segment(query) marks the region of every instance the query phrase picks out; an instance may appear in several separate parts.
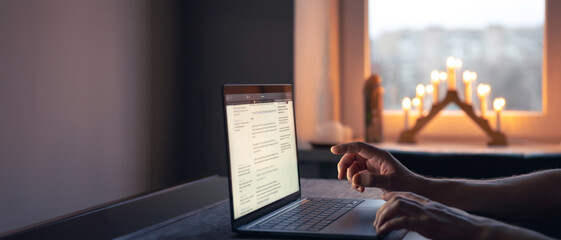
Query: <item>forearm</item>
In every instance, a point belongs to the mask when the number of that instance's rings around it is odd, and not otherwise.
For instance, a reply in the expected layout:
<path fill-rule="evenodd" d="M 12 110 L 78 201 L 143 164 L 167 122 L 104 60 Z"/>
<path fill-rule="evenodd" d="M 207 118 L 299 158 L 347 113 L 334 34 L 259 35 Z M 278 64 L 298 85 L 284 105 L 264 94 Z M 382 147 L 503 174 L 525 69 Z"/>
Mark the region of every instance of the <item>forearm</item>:
<path fill-rule="evenodd" d="M 504 205 L 500 203 L 507 201 L 510 197 L 503 194 L 498 194 L 501 190 L 502 186 L 496 183 L 487 181 L 477 181 L 461 179 L 442 179 L 426 178 L 417 190 L 422 195 L 428 198 L 442 203 L 446 205 L 469 211 L 498 216 L 502 215 Z"/>
<path fill-rule="evenodd" d="M 527 239 L 548 240 L 552 240 L 553 238 L 547 236 L 529 229 L 522 228 L 515 226 L 492 220 L 489 220 L 489 223 L 478 227 L 478 231 L 476 231 L 476 235 L 474 239 L 486 240 L 489 239 L 496 239 L 523 240 Z"/>
<path fill-rule="evenodd" d="M 491 180 L 442 179 L 419 177 L 417 183 L 409 190 L 447 205 L 456 207 L 464 210 L 477 212 L 497 216 L 516 219 L 547 218 L 558 216 L 561 214 L 561 191 L 558 190 L 561 183 L 561 170 L 551 170 L 507 178 Z"/>

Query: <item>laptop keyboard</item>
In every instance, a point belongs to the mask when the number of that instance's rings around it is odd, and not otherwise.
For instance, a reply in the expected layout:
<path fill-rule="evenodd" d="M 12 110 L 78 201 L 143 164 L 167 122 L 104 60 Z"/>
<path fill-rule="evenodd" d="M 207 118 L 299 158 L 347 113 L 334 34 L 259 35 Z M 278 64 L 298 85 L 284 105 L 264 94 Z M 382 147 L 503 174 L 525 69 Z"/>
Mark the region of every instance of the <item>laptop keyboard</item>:
<path fill-rule="evenodd" d="M 319 231 L 364 201 L 365 200 L 345 199 L 308 199 L 300 205 L 290 210 L 273 217 L 263 222 L 253 226 L 252 229 L 292 230 L 307 231 Z"/>

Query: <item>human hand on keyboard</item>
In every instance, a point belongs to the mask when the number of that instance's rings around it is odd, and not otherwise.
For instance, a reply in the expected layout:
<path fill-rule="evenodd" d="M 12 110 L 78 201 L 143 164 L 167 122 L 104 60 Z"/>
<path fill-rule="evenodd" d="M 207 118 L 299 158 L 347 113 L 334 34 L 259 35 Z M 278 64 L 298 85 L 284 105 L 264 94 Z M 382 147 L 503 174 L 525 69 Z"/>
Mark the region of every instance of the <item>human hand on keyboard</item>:
<path fill-rule="evenodd" d="M 406 229 L 417 232 L 426 237 L 433 239 L 483 239 L 489 234 L 489 230 L 487 226 L 499 226 L 502 228 L 507 227 L 506 224 L 487 218 L 470 214 L 462 210 L 439 203 L 410 192 L 389 192 L 382 196 L 387 202 L 377 210 L 376 218 L 373 224 L 378 234 L 386 234 L 393 230 Z"/>

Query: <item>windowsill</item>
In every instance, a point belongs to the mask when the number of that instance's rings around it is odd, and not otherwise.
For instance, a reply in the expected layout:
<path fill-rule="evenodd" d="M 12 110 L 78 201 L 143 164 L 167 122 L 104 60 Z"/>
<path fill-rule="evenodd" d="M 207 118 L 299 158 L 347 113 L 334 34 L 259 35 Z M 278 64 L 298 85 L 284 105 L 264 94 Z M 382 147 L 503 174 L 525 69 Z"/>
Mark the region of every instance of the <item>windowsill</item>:
<path fill-rule="evenodd" d="M 371 144 L 383 149 L 390 151 L 430 153 L 449 154 L 518 154 L 528 156 L 536 155 L 561 154 L 561 144 L 545 143 L 515 139 L 509 139 L 509 145 L 500 147 L 494 146 L 488 146 L 485 140 L 477 139 L 446 139 L 442 138 L 436 139 L 421 139 L 415 144 L 408 144 L 398 143 L 394 141 L 386 141 L 382 143 L 371 143 Z M 318 150 L 311 147 L 311 143 L 301 143 L 299 150 Z M 329 151 L 326 147 L 325 151 Z"/>
<path fill-rule="evenodd" d="M 420 141 L 415 144 L 404 144 L 393 142 L 387 142 L 375 145 L 384 149 L 392 151 L 418 152 L 435 153 L 444 153 L 451 154 L 455 153 L 462 154 L 520 154 L 525 155 L 552 154 L 561 154 L 561 144 L 540 143 L 522 140 L 511 140 L 508 146 L 499 147 L 493 146 L 488 146 L 486 142 L 469 140 L 468 141 L 460 142 L 436 140 L 429 140 L 425 141 Z"/>
<path fill-rule="evenodd" d="M 501 116 L 509 116 L 532 117 L 541 117 L 545 116 L 544 112 L 540 111 L 529 111 L 509 110 L 505 110 L 501 112 Z M 438 114 L 444 116 L 462 116 L 466 114 L 463 111 L 459 110 L 444 110 Z M 391 110 L 384 110 L 383 113 L 386 116 L 404 116 L 403 110 L 397 110 L 393 109 Z M 490 116 L 494 116 L 496 113 L 492 110 L 488 110 L 487 115 Z M 409 111 L 414 117 L 418 112 L 418 110 L 413 109 Z M 428 114 L 430 110 L 425 110 L 423 113 Z M 476 110 L 476 114 L 480 114 L 477 112 Z"/>

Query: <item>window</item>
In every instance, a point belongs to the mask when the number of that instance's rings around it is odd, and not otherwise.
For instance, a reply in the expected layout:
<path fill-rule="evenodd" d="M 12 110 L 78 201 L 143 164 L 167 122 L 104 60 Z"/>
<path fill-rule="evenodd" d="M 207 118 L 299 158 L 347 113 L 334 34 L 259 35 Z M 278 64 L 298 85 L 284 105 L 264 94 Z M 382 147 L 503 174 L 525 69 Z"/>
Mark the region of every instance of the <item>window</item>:
<path fill-rule="evenodd" d="M 415 95 L 415 88 L 418 83 L 430 84 L 430 75 L 433 70 L 446 71 L 446 58 L 453 56 L 463 60 L 463 68 L 457 75 L 458 91 L 462 97 L 463 84 L 461 80 L 461 71 L 468 70 L 477 72 L 478 78 L 474 85 L 487 82 L 492 88 L 490 99 L 503 96 L 507 101 L 507 110 L 542 111 L 542 75 L 543 39 L 545 16 L 545 0 L 472 0 L 468 1 L 428 0 L 423 1 L 413 0 L 369 0 L 369 30 L 371 57 L 371 71 L 382 76 L 385 90 L 384 99 L 385 109 L 401 109 L 401 102 L 404 97 L 411 97 Z M 478 98 L 474 97 L 474 104 L 478 104 Z M 449 109 L 457 109 L 455 105 L 451 105 Z"/>

